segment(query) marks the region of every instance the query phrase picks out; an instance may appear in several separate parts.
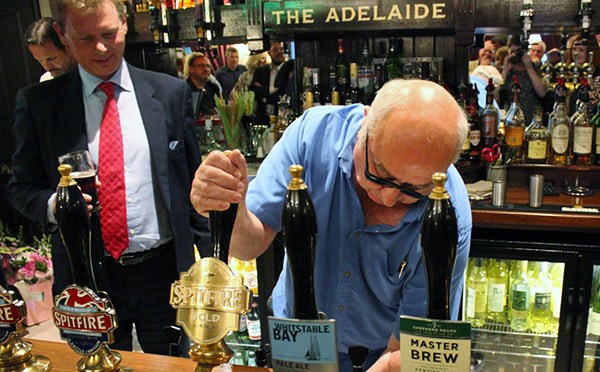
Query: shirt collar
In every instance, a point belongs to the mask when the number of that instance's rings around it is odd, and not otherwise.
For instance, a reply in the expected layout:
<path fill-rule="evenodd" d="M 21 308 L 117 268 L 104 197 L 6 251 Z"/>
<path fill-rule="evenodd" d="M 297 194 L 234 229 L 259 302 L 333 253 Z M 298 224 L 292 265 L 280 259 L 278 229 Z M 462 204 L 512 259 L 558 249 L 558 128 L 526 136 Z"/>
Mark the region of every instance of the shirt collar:
<path fill-rule="evenodd" d="M 133 83 L 125 60 L 123 59 L 119 68 L 111 77 L 108 81 L 113 83 L 125 91 L 133 91 Z M 89 73 L 79 64 L 78 67 L 79 72 L 82 82 L 82 87 L 84 98 L 91 96 L 95 91 L 99 84 L 105 81 Z"/>

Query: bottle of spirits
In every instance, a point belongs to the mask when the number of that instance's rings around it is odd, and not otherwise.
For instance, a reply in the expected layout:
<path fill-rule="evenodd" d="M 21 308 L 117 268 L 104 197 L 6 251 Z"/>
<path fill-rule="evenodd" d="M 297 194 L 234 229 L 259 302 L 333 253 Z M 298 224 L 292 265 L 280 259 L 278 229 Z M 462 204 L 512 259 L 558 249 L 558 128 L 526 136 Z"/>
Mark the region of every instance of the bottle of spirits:
<path fill-rule="evenodd" d="M 337 57 L 335 61 L 335 67 L 337 83 L 337 90 L 343 97 L 349 86 L 349 63 L 346 57 L 344 50 L 344 39 L 338 39 L 338 53 Z"/>
<path fill-rule="evenodd" d="M 470 157 L 472 162 L 479 162 L 481 154 L 481 132 L 478 99 L 478 90 L 475 84 L 472 84 L 471 88 L 469 91 L 469 104 L 466 111 L 470 128 L 469 134 L 470 142 Z"/>
<path fill-rule="evenodd" d="M 346 105 L 360 102 L 360 93 L 358 85 L 358 65 L 355 63 L 350 63 L 350 88 L 346 100 Z"/>
<path fill-rule="evenodd" d="M 533 119 L 525 134 L 526 142 L 526 163 L 537 164 L 546 164 L 547 152 L 548 133 L 542 122 L 543 111 L 541 107 L 536 107 Z"/>
<path fill-rule="evenodd" d="M 303 90 L 301 98 L 303 106 L 303 110 L 307 110 L 305 109 L 312 107 L 312 103 L 308 108 L 307 105 L 307 96 L 309 92 L 311 95 L 311 100 L 312 98 L 312 88 L 313 90 L 312 81 L 312 68 L 310 67 L 304 67 L 303 70 Z"/>
<path fill-rule="evenodd" d="M 550 271 L 551 287 L 551 322 L 549 327 L 549 331 L 554 334 L 558 334 L 559 322 L 562 297 L 562 292 L 564 272 L 564 263 L 554 263 Z"/>
<path fill-rule="evenodd" d="M 530 286 L 531 290 L 530 305 L 530 330 L 536 333 L 546 333 L 549 328 L 551 320 L 551 284 L 548 277 L 548 262 L 539 262 L 538 267 L 532 280 Z"/>
<path fill-rule="evenodd" d="M 313 68 L 312 71 L 312 90 L 313 96 L 314 106 L 320 106 L 322 103 L 321 94 L 321 90 L 319 74 L 320 72 L 319 68 Z"/>
<path fill-rule="evenodd" d="M 337 80 L 335 70 L 335 66 L 330 66 L 329 73 L 329 86 L 326 92 L 324 99 L 325 105 L 332 105 L 333 103 L 333 92 L 336 91 L 337 85 Z"/>
<path fill-rule="evenodd" d="M 363 39 L 363 46 L 360 60 L 358 68 L 358 85 L 361 95 L 361 103 L 367 105 L 371 103 L 375 91 L 374 78 L 374 66 L 370 55 L 369 44 L 369 39 Z"/>
<path fill-rule="evenodd" d="M 402 46 L 403 40 L 392 37 L 389 43 L 389 51 L 388 56 L 384 63 L 383 69 L 384 79 L 385 82 L 395 79 L 403 77 L 403 65 L 400 59 L 402 55 Z"/>
<path fill-rule="evenodd" d="M 591 126 L 589 112 L 589 86 L 586 79 L 581 79 L 580 99 L 581 103 L 579 114 L 572 122 L 573 124 L 573 136 L 572 159 L 572 164 L 577 165 L 592 165 L 592 153 L 593 127 Z"/>
<path fill-rule="evenodd" d="M 467 291 L 466 310 L 466 320 L 471 322 L 472 327 L 481 327 L 485 324 L 488 295 L 488 280 L 486 275 L 486 271 L 484 265 L 483 258 L 474 258 L 474 264 L 467 278 L 466 291 Z"/>
<path fill-rule="evenodd" d="M 507 154 L 513 148 L 514 154 L 512 159 L 512 163 L 523 163 L 524 157 L 523 145 L 524 141 L 524 132 L 525 128 L 524 117 L 522 110 L 519 105 L 519 97 L 520 85 L 515 75 L 514 77 L 512 88 L 513 98 L 505 123 L 505 139 L 506 150 Z"/>
<path fill-rule="evenodd" d="M 496 143 L 496 139 L 498 127 L 498 111 L 494 104 L 494 92 L 495 88 L 492 77 L 490 78 L 486 87 L 486 105 L 481 114 L 481 131 L 483 146 L 491 148 Z"/>
<path fill-rule="evenodd" d="M 458 102 L 463 111 L 467 112 L 467 97 L 468 89 L 463 80 L 459 86 L 458 91 L 459 93 L 458 98 Z M 460 155 L 460 159 L 463 161 L 468 161 L 470 156 L 471 141 L 470 140 L 470 133 L 468 133 L 462 145 Z M 470 131 L 470 125 L 469 128 Z"/>
<path fill-rule="evenodd" d="M 456 258 L 458 233 L 455 212 L 448 193 L 444 186 L 447 179 L 446 173 L 433 173 L 432 180 L 435 186 L 429 197 L 421 227 L 421 242 L 423 259 L 427 281 L 428 295 L 428 306 L 427 317 L 431 319 L 450 320 L 450 309 L 449 300 L 451 280 Z"/>
<path fill-rule="evenodd" d="M 548 128 L 550 135 L 550 150 L 549 163 L 556 165 L 566 165 L 570 163 L 569 148 L 569 133 L 569 120 L 565 106 L 566 96 L 566 87 L 563 79 L 559 78 L 555 91 L 555 103 L 553 111 L 549 116 Z"/>
<path fill-rule="evenodd" d="M 508 264 L 506 260 L 501 259 L 497 259 L 491 261 L 487 271 L 488 273 L 488 285 L 487 316 L 490 320 L 497 323 L 506 324 L 507 318 L 507 305 L 508 283 L 509 278 L 508 271 Z"/>
<path fill-rule="evenodd" d="M 514 275 L 510 274 L 515 278 L 512 281 L 510 291 L 510 304 L 511 306 L 509 316 L 511 328 L 516 331 L 523 332 L 529 330 L 529 308 L 530 304 L 529 297 L 530 289 L 529 278 L 527 272 L 527 261 L 518 261 Z"/>
<path fill-rule="evenodd" d="M 591 120 L 591 125 L 593 126 L 594 134 L 594 150 L 593 165 L 600 165 L 600 102 L 599 100 L 596 113 Z"/>

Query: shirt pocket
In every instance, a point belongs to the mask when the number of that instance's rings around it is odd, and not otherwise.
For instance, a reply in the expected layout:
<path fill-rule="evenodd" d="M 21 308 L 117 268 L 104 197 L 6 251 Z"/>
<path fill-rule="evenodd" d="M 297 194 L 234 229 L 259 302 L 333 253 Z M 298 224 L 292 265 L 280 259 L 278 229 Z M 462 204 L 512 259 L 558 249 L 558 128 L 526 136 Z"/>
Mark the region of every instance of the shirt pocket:
<path fill-rule="evenodd" d="M 171 160 L 180 158 L 184 156 L 185 154 L 184 147 L 181 141 L 174 140 L 169 142 L 168 152 L 168 156 Z"/>

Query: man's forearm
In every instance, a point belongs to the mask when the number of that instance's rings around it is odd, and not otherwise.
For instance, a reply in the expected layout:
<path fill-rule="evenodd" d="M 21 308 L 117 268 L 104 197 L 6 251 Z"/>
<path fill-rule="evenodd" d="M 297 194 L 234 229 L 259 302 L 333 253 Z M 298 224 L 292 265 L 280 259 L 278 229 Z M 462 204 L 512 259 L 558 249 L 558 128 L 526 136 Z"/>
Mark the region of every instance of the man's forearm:
<path fill-rule="evenodd" d="M 267 249 L 273 240 L 276 234 L 274 230 L 264 224 L 251 212 L 245 206 L 245 204 L 240 204 L 232 235 L 230 247 L 230 254 L 241 260 L 249 260 L 257 257 Z"/>

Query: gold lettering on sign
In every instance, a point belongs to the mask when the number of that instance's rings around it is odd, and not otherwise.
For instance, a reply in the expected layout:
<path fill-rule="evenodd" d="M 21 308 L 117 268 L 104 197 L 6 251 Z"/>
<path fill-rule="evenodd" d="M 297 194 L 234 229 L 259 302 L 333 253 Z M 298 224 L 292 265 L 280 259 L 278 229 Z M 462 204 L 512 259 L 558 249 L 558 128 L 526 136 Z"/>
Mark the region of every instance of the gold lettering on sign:
<path fill-rule="evenodd" d="M 340 22 L 339 16 L 338 15 L 336 9 L 336 8 L 331 7 L 333 8 L 330 8 L 326 19 L 325 22 L 326 23 L 330 22 L 332 19 L 336 22 Z"/>
<path fill-rule="evenodd" d="M 298 24 L 299 22 L 299 12 L 298 10 L 290 11 L 288 9 L 287 14 L 287 25 L 291 24 L 292 20 L 296 21 L 293 23 Z"/>
<path fill-rule="evenodd" d="M 360 6 L 356 9 L 358 9 L 358 16 L 357 20 L 360 21 L 369 21 L 370 19 L 369 15 L 368 14 L 369 7 L 367 6 Z"/>
<path fill-rule="evenodd" d="M 429 9 L 426 5 L 422 4 L 415 4 L 415 13 L 414 18 L 417 19 L 422 19 L 427 17 L 429 13 Z M 421 8 L 422 12 L 419 11 Z"/>
<path fill-rule="evenodd" d="M 302 13 L 303 16 L 302 21 L 304 23 L 314 23 L 313 15 L 314 11 L 313 9 L 304 9 Z"/>
<path fill-rule="evenodd" d="M 394 17 L 395 17 L 398 19 L 402 19 L 402 16 L 399 9 L 397 4 L 394 4 L 391 9 L 388 15 L 387 19 L 390 20 Z M 407 5 L 407 9 L 408 7 L 410 5 Z"/>
<path fill-rule="evenodd" d="M 445 14 L 443 13 L 445 6 L 445 4 L 443 3 L 435 3 L 431 6 L 433 7 L 432 18 L 436 19 L 441 18 L 445 18 Z"/>
<path fill-rule="evenodd" d="M 387 18 L 385 16 L 379 15 L 378 14 L 378 7 L 379 6 L 375 5 L 373 7 L 373 13 L 374 15 L 373 20 L 376 21 L 383 21 Z"/>
<path fill-rule="evenodd" d="M 349 22 L 353 20 L 356 15 L 356 11 L 351 7 L 342 7 L 342 22 Z"/>
<path fill-rule="evenodd" d="M 276 25 L 280 25 L 281 23 L 281 15 L 285 12 L 280 10 L 278 11 L 272 11 L 272 14 L 276 16 Z"/>
<path fill-rule="evenodd" d="M 406 9 L 406 19 L 410 19 L 410 5 L 408 4 L 407 3 L 405 7 Z"/>

